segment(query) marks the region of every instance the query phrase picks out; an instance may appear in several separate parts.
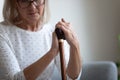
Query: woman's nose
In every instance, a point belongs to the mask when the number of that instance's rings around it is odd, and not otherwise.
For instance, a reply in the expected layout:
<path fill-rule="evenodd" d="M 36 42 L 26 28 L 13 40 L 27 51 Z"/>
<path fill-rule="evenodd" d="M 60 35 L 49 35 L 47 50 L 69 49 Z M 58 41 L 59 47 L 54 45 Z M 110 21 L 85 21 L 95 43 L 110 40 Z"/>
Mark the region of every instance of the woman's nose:
<path fill-rule="evenodd" d="M 34 1 L 30 3 L 29 7 L 34 8 L 36 8 L 37 5 L 36 2 L 35 3 Z"/>

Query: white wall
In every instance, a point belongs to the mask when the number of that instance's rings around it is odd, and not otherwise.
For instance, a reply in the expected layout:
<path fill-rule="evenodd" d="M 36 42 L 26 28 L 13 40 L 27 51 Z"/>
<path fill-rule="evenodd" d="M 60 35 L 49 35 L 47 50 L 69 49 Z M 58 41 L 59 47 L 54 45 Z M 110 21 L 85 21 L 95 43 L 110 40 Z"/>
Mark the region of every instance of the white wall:
<path fill-rule="evenodd" d="M 48 0 L 50 1 L 51 17 L 51 22 L 54 26 L 61 18 L 65 18 L 65 20 L 70 21 L 73 26 L 73 27 L 79 38 L 81 50 L 81 54 L 83 59 L 83 61 L 104 60 L 110 60 L 115 61 L 119 60 L 120 62 L 120 51 L 119 53 L 120 48 L 118 46 L 118 34 L 120 34 L 120 0 Z M 2 15 L 2 4 L 4 0 L 1 0 L 0 11 L 0 21 L 2 21 L 3 20 Z"/>
<path fill-rule="evenodd" d="M 84 9 L 84 18 L 85 26 L 84 24 L 85 30 L 87 35 L 84 36 L 88 37 L 85 39 L 87 39 L 87 43 L 88 43 L 86 48 L 87 50 L 85 54 L 86 54 L 86 56 L 83 57 L 86 58 L 87 58 L 87 55 L 90 56 L 92 56 L 88 59 L 91 60 L 112 60 L 117 61 L 115 60 L 120 60 L 120 54 L 119 50 L 120 50 L 118 46 L 118 40 L 117 40 L 120 29 L 120 12 L 119 14 L 120 8 L 120 4 L 119 6 L 120 0 L 85 0 L 83 1 Z"/>
<path fill-rule="evenodd" d="M 116 61 L 120 60 L 120 51 L 119 53 L 120 48 L 118 46 L 118 35 L 120 31 L 120 0 L 50 0 L 50 4 L 52 17 L 51 22 L 54 24 L 63 17 L 68 21 L 69 21 L 72 23 L 75 30 L 79 38 L 81 47 L 81 51 L 82 57 L 84 61 L 103 60 L 109 60 Z"/>

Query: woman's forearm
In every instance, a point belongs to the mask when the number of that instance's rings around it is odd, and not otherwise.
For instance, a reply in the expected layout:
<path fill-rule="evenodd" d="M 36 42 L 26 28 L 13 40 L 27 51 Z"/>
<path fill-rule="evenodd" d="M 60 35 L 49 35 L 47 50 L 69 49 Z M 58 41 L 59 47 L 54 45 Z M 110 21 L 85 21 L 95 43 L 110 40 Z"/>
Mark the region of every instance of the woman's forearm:
<path fill-rule="evenodd" d="M 79 76 L 81 69 L 81 63 L 80 50 L 79 45 L 75 45 L 77 46 L 71 46 L 70 49 L 70 57 L 67 69 L 67 73 L 70 78 L 75 79 Z"/>
<path fill-rule="evenodd" d="M 53 59 L 56 55 L 53 53 L 56 51 L 50 50 L 49 52 L 37 61 L 26 68 L 24 70 L 24 74 L 27 80 L 35 80 L 45 69 Z"/>

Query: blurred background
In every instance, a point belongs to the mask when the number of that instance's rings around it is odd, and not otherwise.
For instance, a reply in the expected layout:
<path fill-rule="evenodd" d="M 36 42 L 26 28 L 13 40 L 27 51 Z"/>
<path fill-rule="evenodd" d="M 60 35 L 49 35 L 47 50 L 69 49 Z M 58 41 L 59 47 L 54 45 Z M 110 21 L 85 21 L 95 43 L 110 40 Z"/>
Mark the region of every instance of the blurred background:
<path fill-rule="evenodd" d="M 49 0 L 50 3 L 51 19 L 50 21 L 53 26 L 62 18 L 71 23 L 74 30 L 78 36 L 80 44 L 81 54 L 83 62 L 92 61 L 111 61 L 120 62 L 120 42 L 118 36 L 119 38 L 120 32 L 120 0 Z M 3 19 L 2 15 L 3 1 L 5 0 L 0 0 L 1 3 L 0 8 L 0 21 L 4 20 Z"/>
<path fill-rule="evenodd" d="M 83 62 L 86 61 L 113 61 L 117 62 L 120 61 L 120 50 L 118 37 L 120 33 L 120 0 L 50 0 L 51 17 L 51 21 L 53 25 L 54 24 L 62 18 L 63 18 L 72 24 L 72 26 L 77 34 L 79 38 L 81 51 L 82 58 Z"/>

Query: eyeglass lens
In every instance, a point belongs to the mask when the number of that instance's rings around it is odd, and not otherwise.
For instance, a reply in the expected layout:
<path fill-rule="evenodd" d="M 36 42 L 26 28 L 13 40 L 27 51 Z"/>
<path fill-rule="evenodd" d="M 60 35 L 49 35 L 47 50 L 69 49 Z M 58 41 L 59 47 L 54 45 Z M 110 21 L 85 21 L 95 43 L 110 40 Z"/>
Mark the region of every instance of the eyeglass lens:
<path fill-rule="evenodd" d="M 20 6 L 20 7 L 24 8 L 28 7 L 31 3 L 34 3 L 35 6 L 43 5 L 44 4 L 44 0 L 18 0 L 18 2 Z"/>

